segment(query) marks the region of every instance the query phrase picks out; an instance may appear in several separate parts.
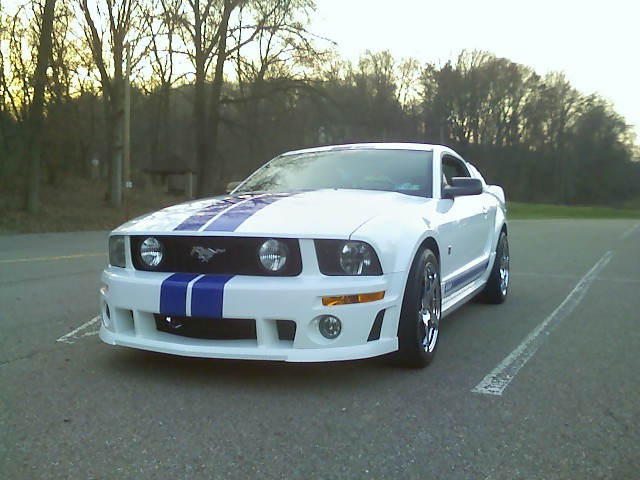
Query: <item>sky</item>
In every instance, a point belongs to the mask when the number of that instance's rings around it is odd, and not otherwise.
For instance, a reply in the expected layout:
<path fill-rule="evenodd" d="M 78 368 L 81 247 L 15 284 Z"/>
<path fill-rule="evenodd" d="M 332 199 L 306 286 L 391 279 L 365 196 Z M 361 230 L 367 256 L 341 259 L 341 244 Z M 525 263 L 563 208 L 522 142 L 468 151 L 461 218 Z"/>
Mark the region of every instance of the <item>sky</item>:
<path fill-rule="evenodd" d="M 317 8 L 311 19 L 310 32 L 337 42 L 337 49 L 343 58 L 356 62 L 367 49 L 375 52 L 389 50 L 397 60 L 411 56 L 422 62 L 443 65 L 450 59 L 454 61 L 463 50 L 483 50 L 533 68 L 540 76 L 550 71 L 563 72 L 573 86 L 585 94 L 596 93 L 613 104 L 615 110 L 625 118 L 628 124 L 634 125 L 637 136 L 636 143 L 640 144 L 640 1 L 635 0 L 345 0 L 315 0 Z M 8 11 L 23 0 L 0 0 Z"/>
<path fill-rule="evenodd" d="M 310 29 L 313 33 L 334 40 L 342 57 L 356 62 L 365 50 L 378 51 L 389 50 L 395 58 L 413 57 L 422 62 L 443 65 L 450 59 L 455 60 L 462 50 L 485 50 L 494 54 L 531 67 L 541 76 L 550 71 L 564 72 L 567 79 L 576 89 L 586 94 L 596 93 L 613 104 L 615 110 L 636 128 L 638 144 L 640 140 L 640 2 L 633 0 L 582 1 L 570 0 L 315 0 L 317 7 Z"/>

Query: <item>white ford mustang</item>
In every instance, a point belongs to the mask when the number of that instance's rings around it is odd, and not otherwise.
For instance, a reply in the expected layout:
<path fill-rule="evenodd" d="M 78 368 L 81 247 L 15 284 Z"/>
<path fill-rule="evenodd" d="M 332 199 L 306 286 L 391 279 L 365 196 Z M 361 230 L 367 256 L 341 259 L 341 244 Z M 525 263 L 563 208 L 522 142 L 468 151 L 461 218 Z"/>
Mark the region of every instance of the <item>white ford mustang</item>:
<path fill-rule="evenodd" d="M 398 360 L 407 366 L 422 367 L 431 362 L 438 344 L 440 319 L 475 296 L 492 303 L 503 303 L 510 283 L 505 198 L 501 187 L 487 185 L 477 170 L 448 147 L 417 144 L 357 144 L 309 149 L 286 153 L 265 164 L 228 195 L 170 207 L 128 222 L 112 232 L 109 241 L 109 265 L 102 273 L 100 338 L 106 343 L 172 354 L 201 357 L 315 362 L 365 358 L 395 352 Z"/>

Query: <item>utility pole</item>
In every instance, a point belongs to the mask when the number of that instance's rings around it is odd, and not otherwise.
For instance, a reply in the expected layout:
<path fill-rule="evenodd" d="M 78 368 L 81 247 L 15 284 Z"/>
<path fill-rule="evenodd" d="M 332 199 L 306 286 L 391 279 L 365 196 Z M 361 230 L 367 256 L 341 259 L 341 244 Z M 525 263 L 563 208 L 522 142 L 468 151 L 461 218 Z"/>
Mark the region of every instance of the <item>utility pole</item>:
<path fill-rule="evenodd" d="M 445 124 L 447 127 L 447 134 L 448 138 L 450 137 L 449 132 L 449 125 L 452 119 L 453 119 L 453 115 L 452 114 L 448 116 L 446 120 L 442 120 L 440 124 L 440 144 L 442 145 L 446 144 L 444 142 L 444 130 Z"/>
<path fill-rule="evenodd" d="M 124 198 L 124 211 L 125 221 L 129 220 L 131 216 L 130 214 L 131 192 L 132 187 L 130 158 L 131 108 L 130 82 L 131 68 L 131 46 L 128 42 L 125 46 L 126 56 L 126 70 L 124 86 L 124 151 L 123 166 L 124 188 L 123 194 Z"/>

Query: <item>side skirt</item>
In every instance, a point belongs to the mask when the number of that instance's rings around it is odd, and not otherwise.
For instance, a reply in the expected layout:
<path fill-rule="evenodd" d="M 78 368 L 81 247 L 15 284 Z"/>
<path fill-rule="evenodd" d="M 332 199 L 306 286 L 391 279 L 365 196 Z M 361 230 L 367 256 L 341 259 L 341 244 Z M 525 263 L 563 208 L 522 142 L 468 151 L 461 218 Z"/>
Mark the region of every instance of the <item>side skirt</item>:
<path fill-rule="evenodd" d="M 476 294 L 480 292 L 486 283 L 486 279 L 480 279 L 458 291 L 444 299 L 442 303 L 442 318 L 443 318 L 472 299 Z"/>
<path fill-rule="evenodd" d="M 495 251 L 489 258 L 486 263 L 482 264 L 482 269 L 478 272 L 474 272 L 475 268 L 457 278 L 462 278 L 466 277 L 472 279 L 469 283 L 457 288 L 444 296 L 442 300 L 442 317 L 448 315 L 473 298 L 476 294 L 480 292 L 485 285 L 491 272 L 495 259 Z M 444 284 L 449 284 L 453 281 L 450 280 Z M 460 280 L 453 280 L 454 283 Z"/>

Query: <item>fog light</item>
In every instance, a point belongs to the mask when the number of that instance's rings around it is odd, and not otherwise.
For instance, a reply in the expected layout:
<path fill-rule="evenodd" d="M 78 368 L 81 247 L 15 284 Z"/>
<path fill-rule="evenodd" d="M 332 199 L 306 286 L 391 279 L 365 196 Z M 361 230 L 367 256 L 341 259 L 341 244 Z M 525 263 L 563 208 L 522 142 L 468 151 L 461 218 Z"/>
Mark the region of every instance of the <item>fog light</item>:
<path fill-rule="evenodd" d="M 325 338 L 330 339 L 336 339 L 341 332 L 341 321 L 337 317 L 330 315 L 324 315 L 319 318 L 319 328 L 320 332 Z"/>

